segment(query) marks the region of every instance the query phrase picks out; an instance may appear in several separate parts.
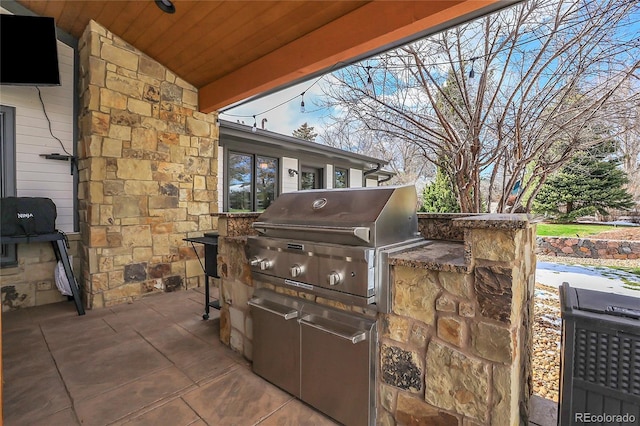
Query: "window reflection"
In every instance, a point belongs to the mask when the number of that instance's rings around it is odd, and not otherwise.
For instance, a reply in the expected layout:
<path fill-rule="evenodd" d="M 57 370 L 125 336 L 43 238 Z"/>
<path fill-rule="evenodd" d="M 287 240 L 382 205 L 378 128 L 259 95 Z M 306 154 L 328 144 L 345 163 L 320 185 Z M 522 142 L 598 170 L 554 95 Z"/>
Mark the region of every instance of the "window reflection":
<path fill-rule="evenodd" d="M 335 168 L 334 171 L 334 188 L 347 188 L 348 186 L 348 171 L 347 169 L 339 168 Z"/>
<path fill-rule="evenodd" d="M 262 211 L 268 207 L 274 200 L 276 196 L 277 160 L 273 158 L 258 156 L 256 158 L 256 211 Z"/>
<path fill-rule="evenodd" d="M 229 187 L 228 200 L 230 212 L 246 212 L 253 211 L 252 196 L 252 183 L 253 179 L 252 156 L 247 154 L 229 153 L 229 160 L 228 168 L 229 180 Z"/>
<path fill-rule="evenodd" d="M 259 155 L 230 152 L 228 158 L 228 189 L 228 212 L 244 212 L 263 211 L 275 200 L 277 193 L 278 159 Z"/>
<path fill-rule="evenodd" d="M 303 166 L 301 170 L 300 183 L 300 189 L 304 190 L 311 189 L 316 189 L 321 188 L 321 173 L 319 169 L 311 168 Z"/>

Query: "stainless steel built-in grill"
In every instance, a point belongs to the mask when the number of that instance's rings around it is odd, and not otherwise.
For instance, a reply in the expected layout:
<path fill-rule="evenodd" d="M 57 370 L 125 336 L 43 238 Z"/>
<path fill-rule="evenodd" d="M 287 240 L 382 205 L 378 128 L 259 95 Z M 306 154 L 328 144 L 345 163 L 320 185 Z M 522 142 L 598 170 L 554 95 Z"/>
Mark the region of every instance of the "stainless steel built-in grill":
<path fill-rule="evenodd" d="M 387 255 L 424 242 L 418 235 L 416 204 L 417 199 L 414 186 L 388 187 L 303 191 L 282 194 L 259 218 L 252 226 L 262 235 L 250 238 L 248 243 L 251 267 L 256 278 L 280 285 L 296 287 L 333 299 L 352 304 L 372 307 L 380 311 L 387 311 L 389 302 Z"/>
<path fill-rule="evenodd" d="M 389 269 L 387 259 L 390 254 L 427 243 L 418 234 L 416 206 L 417 197 L 414 186 L 302 191 L 280 195 L 252 226 L 261 234 L 248 240 L 251 269 L 255 280 L 302 291 L 346 304 L 366 307 L 371 312 L 388 312 L 390 308 Z M 377 331 L 375 315 L 363 316 L 326 307 L 304 299 L 284 295 L 265 289 L 258 289 L 250 302 L 253 319 L 253 371 L 342 423 L 348 425 L 375 425 L 375 384 Z"/>

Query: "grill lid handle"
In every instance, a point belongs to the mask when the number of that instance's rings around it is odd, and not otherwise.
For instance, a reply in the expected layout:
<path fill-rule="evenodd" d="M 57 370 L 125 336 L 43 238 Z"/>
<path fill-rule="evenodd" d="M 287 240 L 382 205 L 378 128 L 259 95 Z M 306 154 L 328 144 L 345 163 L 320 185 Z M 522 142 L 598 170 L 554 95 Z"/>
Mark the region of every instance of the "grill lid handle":
<path fill-rule="evenodd" d="M 370 243 L 370 227 L 345 227 L 309 225 L 285 224 L 270 223 L 264 222 L 253 222 L 252 227 L 262 234 L 266 234 L 270 230 L 280 230 L 302 232 L 329 233 L 353 236 L 365 242 Z"/>
<path fill-rule="evenodd" d="M 354 344 L 367 340 L 367 336 L 366 332 L 361 330 L 357 330 L 350 334 L 345 333 L 317 323 L 311 321 L 311 317 L 307 315 L 303 317 L 298 321 L 302 324 L 330 334 L 337 337 L 347 340 Z"/>
<path fill-rule="evenodd" d="M 294 319 L 298 317 L 298 310 L 288 307 L 282 306 L 264 299 L 255 298 L 248 301 L 247 304 L 255 308 L 263 310 L 281 317 L 285 320 L 289 320 Z"/>

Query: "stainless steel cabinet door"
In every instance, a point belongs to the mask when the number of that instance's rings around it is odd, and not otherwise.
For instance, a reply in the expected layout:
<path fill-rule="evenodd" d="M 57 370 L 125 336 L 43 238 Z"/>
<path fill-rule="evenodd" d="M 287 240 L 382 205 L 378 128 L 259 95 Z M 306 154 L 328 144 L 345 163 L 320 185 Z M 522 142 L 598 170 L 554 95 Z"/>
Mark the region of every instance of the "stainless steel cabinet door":
<path fill-rule="evenodd" d="M 282 305 L 269 300 L 254 297 L 250 302 L 253 324 L 253 371 L 257 374 L 296 397 L 300 396 L 300 328 L 298 322 L 298 310 L 291 306 Z"/>
<path fill-rule="evenodd" d="M 301 321 L 301 399 L 342 423 L 349 426 L 373 424 L 375 397 L 373 389 L 373 381 L 375 364 L 372 359 L 371 340 L 376 334 L 370 329 L 374 325 L 369 323 L 369 328 L 354 328 L 342 323 L 333 323 L 321 317 L 312 315 L 303 315 Z"/>

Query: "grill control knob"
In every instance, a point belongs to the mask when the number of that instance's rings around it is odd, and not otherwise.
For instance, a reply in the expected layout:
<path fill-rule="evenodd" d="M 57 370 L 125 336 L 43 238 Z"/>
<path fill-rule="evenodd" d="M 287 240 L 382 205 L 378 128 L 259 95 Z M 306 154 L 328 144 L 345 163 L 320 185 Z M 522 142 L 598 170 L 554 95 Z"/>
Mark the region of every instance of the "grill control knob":
<path fill-rule="evenodd" d="M 261 270 L 264 271 L 272 268 L 273 264 L 273 262 L 265 259 L 266 260 L 261 260 L 259 265 Z"/>
<path fill-rule="evenodd" d="M 291 277 L 295 278 L 300 276 L 301 275 L 303 271 L 303 267 L 297 263 L 290 268 L 290 273 Z"/>
<path fill-rule="evenodd" d="M 255 267 L 255 266 L 259 266 L 261 261 L 259 258 L 254 256 L 255 257 L 250 258 L 249 262 L 250 266 Z"/>
<path fill-rule="evenodd" d="M 334 286 L 340 284 L 342 281 L 342 277 L 340 273 L 336 271 L 333 271 L 328 274 L 328 281 L 329 285 Z"/>

